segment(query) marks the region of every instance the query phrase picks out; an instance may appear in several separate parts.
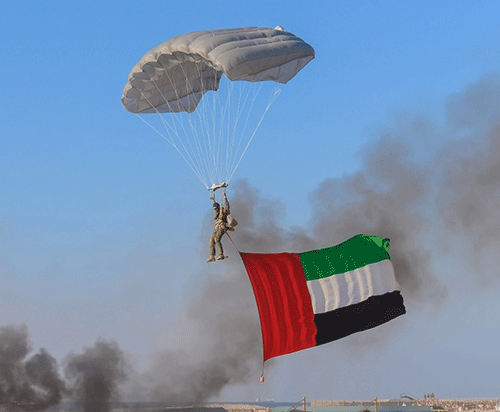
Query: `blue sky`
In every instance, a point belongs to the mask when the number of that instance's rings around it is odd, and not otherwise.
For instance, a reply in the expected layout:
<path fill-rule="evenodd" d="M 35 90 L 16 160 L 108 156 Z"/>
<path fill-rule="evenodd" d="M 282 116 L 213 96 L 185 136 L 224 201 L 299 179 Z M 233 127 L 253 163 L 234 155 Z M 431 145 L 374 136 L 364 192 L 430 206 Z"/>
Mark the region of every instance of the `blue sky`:
<path fill-rule="evenodd" d="M 136 2 L 11 2 L 4 7 L 0 36 L 3 87 L 0 116 L 0 326 L 26 323 L 35 350 L 43 346 L 59 360 L 94 343 L 99 336 L 117 341 L 143 369 L 154 351 L 190 334 L 182 329 L 182 312 L 203 286 L 221 277 L 219 266 L 206 269 L 209 202 L 204 188 L 173 149 L 121 106 L 120 97 L 130 69 L 148 49 L 175 35 L 202 29 L 281 25 L 314 46 L 317 57 L 282 90 L 233 179 L 245 179 L 265 197 L 281 203 L 280 220 L 283 227 L 312 228 L 311 196 L 325 180 L 355 173 L 363 164 L 362 151 L 382 129 L 396 128 L 406 118 L 423 115 L 445 131 L 447 102 L 486 76 L 500 75 L 499 1 L 391 1 L 225 2 L 211 3 L 187 0 Z M 257 398 L 298 401 L 303 395 L 313 399 L 397 397 L 402 391 L 420 396 L 431 391 L 444 398 L 498 397 L 498 351 L 500 300 L 494 271 L 485 288 L 464 276 L 456 281 L 450 272 L 454 259 L 433 256 L 434 276 L 444 284 L 452 284 L 444 305 L 422 304 L 409 298 L 407 315 L 384 333 L 367 336 L 362 342 L 349 340 L 277 359 L 269 369 L 266 385 L 258 385 L 258 375 L 248 383 L 226 387 L 217 399 L 250 400 Z M 485 257 L 488 268 L 498 267 L 498 256 L 493 251 Z M 430 151 L 441 142 L 432 141 L 419 150 Z M 372 336 L 381 342 L 367 345 Z M 439 135 L 445 142 L 455 137 Z"/>

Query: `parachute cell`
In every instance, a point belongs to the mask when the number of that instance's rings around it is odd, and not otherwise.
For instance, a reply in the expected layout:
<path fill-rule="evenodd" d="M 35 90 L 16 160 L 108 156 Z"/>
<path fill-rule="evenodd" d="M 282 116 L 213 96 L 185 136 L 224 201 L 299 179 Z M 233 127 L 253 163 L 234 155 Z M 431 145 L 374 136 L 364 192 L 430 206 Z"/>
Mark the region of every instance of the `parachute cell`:
<path fill-rule="evenodd" d="M 210 90 L 217 90 L 223 73 L 228 79 L 255 82 L 270 80 L 280 83 L 286 83 L 298 73 L 315 55 L 314 49 L 308 44 L 291 33 L 276 29 L 249 27 L 248 28 L 200 31 L 181 35 L 168 40 L 147 52 L 131 71 L 122 96 L 122 103 L 128 111 L 135 113 L 194 111 L 204 93 Z"/>

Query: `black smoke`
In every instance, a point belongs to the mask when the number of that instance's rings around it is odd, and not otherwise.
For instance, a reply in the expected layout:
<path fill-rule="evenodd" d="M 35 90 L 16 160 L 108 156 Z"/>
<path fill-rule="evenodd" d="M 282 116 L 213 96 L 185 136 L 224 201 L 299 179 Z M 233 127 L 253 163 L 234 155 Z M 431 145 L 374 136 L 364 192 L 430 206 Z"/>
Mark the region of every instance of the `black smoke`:
<path fill-rule="evenodd" d="M 0 407 L 8 411 L 40 411 L 59 404 L 64 399 L 74 402 L 78 408 L 86 412 L 110 411 L 111 402 L 118 399 L 118 385 L 126 380 L 128 369 L 127 357 L 115 342 L 99 339 L 92 347 L 86 348 L 80 354 L 71 354 L 66 357 L 64 378 L 60 375 L 58 361 L 43 348 L 29 357 L 32 348 L 29 338 L 28 328 L 24 325 L 18 326 L 10 325 L 0 327 Z"/>
<path fill-rule="evenodd" d="M 26 410 L 43 410 L 60 402 L 65 391 L 65 384 L 59 374 L 57 362 L 44 348 L 37 353 L 28 358 L 31 348 L 26 325 L 18 326 L 9 325 L 0 327 L 0 404 L 8 408 L 20 408 Z"/>
<path fill-rule="evenodd" d="M 71 393 L 71 398 L 79 405 L 83 408 L 84 412 L 106 412 L 110 410 L 111 401 L 119 401 L 118 385 L 126 381 L 129 370 L 129 365 L 125 354 L 116 342 L 111 341 L 107 341 L 101 338 L 91 347 L 85 348 L 81 353 L 68 355 L 66 359 L 65 374 Z"/>
<path fill-rule="evenodd" d="M 491 74 L 447 100 L 445 125 L 439 125 L 426 115 L 400 114 L 393 125 L 384 127 L 361 152 L 362 167 L 358 172 L 339 178 L 327 178 L 310 196 L 313 207 L 314 239 L 320 239 L 322 244 L 335 243 L 355 233 L 371 233 L 390 238 L 392 242 L 391 254 L 396 274 L 405 294 L 416 302 L 442 302 L 446 297 L 445 287 L 434 264 L 437 258 L 445 258 L 448 254 L 458 268 L 474 270 L 476 287 L 497 276 L 491 261 L 496 260 L 500 241 L 500 118 L 500 78 Z"/>

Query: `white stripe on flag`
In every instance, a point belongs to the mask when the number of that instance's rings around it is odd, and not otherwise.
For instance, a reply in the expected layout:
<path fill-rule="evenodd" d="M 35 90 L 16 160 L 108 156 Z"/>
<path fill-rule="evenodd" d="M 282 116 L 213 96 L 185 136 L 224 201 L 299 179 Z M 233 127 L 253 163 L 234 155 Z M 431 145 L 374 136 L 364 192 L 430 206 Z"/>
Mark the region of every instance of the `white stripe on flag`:
<path fill-rule="evenodd" d="M 328 312 L 336 309 L 363 302 L 371 296 L 381 295 L 401 289 L 395 277 L 392 264 L 390 260 L 386 259 L 342 274 L 333 275 L 329 277 L 316 280 L 307 281 L 307 284 L 311 298 L 314 313 L 316 314 Z"/>

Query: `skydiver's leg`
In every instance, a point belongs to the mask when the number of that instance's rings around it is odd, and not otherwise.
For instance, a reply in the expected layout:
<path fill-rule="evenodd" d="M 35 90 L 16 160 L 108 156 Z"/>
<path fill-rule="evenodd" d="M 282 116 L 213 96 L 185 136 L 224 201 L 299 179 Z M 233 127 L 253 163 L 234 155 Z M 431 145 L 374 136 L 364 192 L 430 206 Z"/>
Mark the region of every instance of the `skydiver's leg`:
<path fill-rule="evenodd" d="M 224 234 L 224 230 L 222 229 L 218 229 L 216 232 L 216 242 L 219 252 L 219 256 L 218 254 L 217 260 L 222 260 L 226 257 L 224 257 L 223 247 L 221 241 L 222 237 Z"/>
<path fill-rule="evenodd" d="M 210 256 L 207 260 L 207 262 L 211 262 L 215 261 L 215 251 L 216 237 L 216 233 L 215 231 L 210 239 L 209 244 L 210 252 Z"/>

